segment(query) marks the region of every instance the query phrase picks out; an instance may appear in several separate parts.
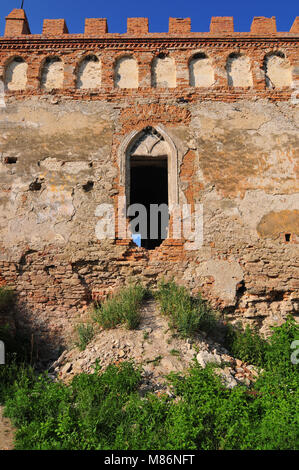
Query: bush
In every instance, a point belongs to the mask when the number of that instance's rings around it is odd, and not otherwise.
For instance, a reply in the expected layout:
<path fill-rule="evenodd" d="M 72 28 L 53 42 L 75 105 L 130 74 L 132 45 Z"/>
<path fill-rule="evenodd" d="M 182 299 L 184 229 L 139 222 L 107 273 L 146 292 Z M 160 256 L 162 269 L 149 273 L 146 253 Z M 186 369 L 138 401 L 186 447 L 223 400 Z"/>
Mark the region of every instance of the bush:
<path fill-rule="evenodd" d="M 123 324 L 129 329 L 133 329 L 137 328 L 140 322 L 140 310 L 141 304 L 146 294 L 146 289 L 139 284 L 121 289 L 117 294 L 116 294 L 101 305 L 95 309 L 94 317 L 95 321 L 101 325 L 105 329 L 115 328 L 117 326 Z"/>
<path fill-rule="evenodd" d="M 76 328 L 76 331 L 78 336 L 78 340 L 75 344 L 79 349 L 81 351 L 85 350 L 90 341 L 93 339 L 94 335 L 94 329 L 92 324 L 86 324 L 88 325 L 83 324 L 79 324 Z"/>
<path fill-rule="evenodd" d="M 176 285 L 174 281 L 168 282 L 162 281 L 159 285 L 156 297 L 160 305 L 161 313 L 169 317 L 169 323 L 171 328 L 176 330 L 184 337 L 190 337 L 199 332 L 200 331 L 211 332 L 215 326 L 217 322 L 215 313 L 205 300 L 199 295 L 195 298 L 191 298 L 185 287 Z"/>
<path fill-rule="evenodd" d="M 275 328 L 264 357 L 265 370 L 251 389 L 241 384 L 229 390 L 223 386 L 219 377 L 215 375 L 210 364 L 203 370 L 196 360 L 186 375 L 172 374 L 169 378 L 175 401 L 165 394 L 159 397 L 149 392 L 143 399 L 137 393 L 141 378 L 140 370 L 131 363 L 110 366 L 103 373 L 98 366 L 92 375 L 82 374 L 75 377 L 70 385 L 50 382 L 46 376 L 36 377 L 31 369 L 13 367 L 0 369 L 0 396 L 6 400 L 6 415 L 11 418 L 18 429 L 16 436 L 16 449 L 73 450 L 88 449 L 109 450 L 299 450 L 299 379 L 298 366 L 290 362 L 290 341 L 298 334 L 298 327 L 291 319 L 283 325 Z"/>
<path fill-rule="evenodd" d="M 265 357 L 268 345 L 267 341 L 260 336 L 257 330 L 251 328 L 247 325 L 244 332 L 240 329 L 235 328 L 228 324 L 226 334 L 225 345 L 230 351 L 232 355 L 242 360 L 242 361 L 262 367 L 265 363 Z"/>
<path fill-rule="evenodd" d="M 221 450 L 299 450 L 299 366 L 291 362 L 291 343 L 299 337 L 299 327 L 291 317 L 282 325 L 273 329 L 272 336 L 266 341 L 258 337 L 257 332 L 251 330 L 231 332 L 230 340 L 237 354 L 263 367 L 264 371 L 250 388 L 240 384 L 232 389 L 225 388 L 220 379 L 213 371 L 213 365 L 208 365 L 204 370 L 195 360 L 188 372 L 183 375 L 171 374 L 168 379 L 175 400 L 164 393 L 159 396 L 149 393 L 143 398 L 138 393 L 141 380 L 141 370 L 129 362 L 109 366 L 103 373 L 97 364 L 93 374 L 80 374 L 73 379 L 70 385 L 50 381 L 46 374 L 37 376 L 31 367 L 13 363 L 0 367 L 0 402 L 5 402 L 5 413 L 17 428 L 15 449 L 24 450 Z M 177 308 L 176 289 L 171 286 L 174 302 L 172 307 Z M 180 291 L 183 306 L 187 304 L 184 291 Z M 168 313 L 169 304 L 164 306 Z"/>

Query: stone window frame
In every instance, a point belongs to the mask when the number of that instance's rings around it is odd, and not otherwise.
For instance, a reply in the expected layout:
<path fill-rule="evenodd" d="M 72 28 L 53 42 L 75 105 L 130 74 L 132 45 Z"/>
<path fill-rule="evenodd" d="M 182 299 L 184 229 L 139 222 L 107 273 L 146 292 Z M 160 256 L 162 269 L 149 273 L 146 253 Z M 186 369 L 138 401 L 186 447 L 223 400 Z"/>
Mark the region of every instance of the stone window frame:
<path fill-rule="evenodd" d="M 175 143 L 163 126 L 160 123 L 159 125 L 150 125 L 158 134 L 160 134 L 168 145 L 170 150 L 167 156 L 168 168 L 168 201 L 170 213 L 173 206 L 178 205 L 179 201 L 178 171 L 179 167 L 178 162 L 178 149 Z M 120 174 L 120 185 L 125 188 L 125 192 L 127 207 L 130 202 L 130 149 L 140 134 L 141 135 L 148 126 L 146 126 L 141 129 L 132 131 L 124 138 L 119 147 L 118 152 L 118 163 Z"/>

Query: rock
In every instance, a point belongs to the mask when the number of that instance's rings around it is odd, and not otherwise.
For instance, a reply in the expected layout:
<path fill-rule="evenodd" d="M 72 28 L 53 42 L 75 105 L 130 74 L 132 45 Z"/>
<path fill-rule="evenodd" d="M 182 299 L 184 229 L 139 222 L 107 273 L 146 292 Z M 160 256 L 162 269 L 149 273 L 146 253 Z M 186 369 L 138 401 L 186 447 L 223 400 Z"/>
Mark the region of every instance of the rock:
<path fill-rule="evenodd" d="M 64 375 L 70 372 L 71 371 L 73 366 L 72 363 L 66 363 L 61 369 L 61 375 Z"/>
<path fill-rule="evenodd" d="M 226 370 L 227 368 L 223 369 L 215 369 L 215 371 L 214 371 L 216 375 L 220 376 L 222 382 L 224 386 L 230 389 L 234 388 L 238 384 L 234 377 L 231 374 L 231 373 Z"/>
<path fill-rule="evenodd" d="M 212 363 L 221 364 L 221 359 L 219 355 L 210 353 L 205 351 L 202 351 L 197 354 L 196 358 L 199 364 L 204 368 L 205 368 L 208 363 Z"/>

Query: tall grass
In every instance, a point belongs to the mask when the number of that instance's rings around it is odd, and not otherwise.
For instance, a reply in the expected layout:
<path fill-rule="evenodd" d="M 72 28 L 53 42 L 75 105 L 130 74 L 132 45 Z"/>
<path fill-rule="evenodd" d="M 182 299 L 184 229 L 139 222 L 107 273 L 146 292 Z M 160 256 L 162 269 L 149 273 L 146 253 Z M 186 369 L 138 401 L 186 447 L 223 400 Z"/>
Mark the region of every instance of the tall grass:
<path fill-rule="evenodd" d="M 156 294 L 156 298 L 160 304 L 161 312 L 169 318 L 169 323 L 171 328 L 176 330 L 184 337 L 191 337 L 200 331 L 211 332 L 217 323 L 216 314 L 206 301 L 199 295 L 195 298 L 192 298 L 185 287 L 179 286 L 173 281 L 167 282 L 163 281 L 158 285 L 158 290 Z"/>
<path fill-rule="evenodd" d="M 92 324 L 88 324 L 86 325 L 82 323 L 76 326 L 76 331 L 78 338 L 78 339 L 75 344 L 79 349 L 81 351 L 85 350 L 90 341 L 93 339 L 94 335 L 94 328 Z"/>
<path fill-rule="evenodd" d="M 126 328 L 131 329 L 135 329 L 139 326 L 140 320 L 140 310 L 141 304 L 146 294 L 146 289 L 138 283 L 122 289 L 116 294 L 108 299 L 101 305 L 95 308 L 94 319 L 97 323 L 105 329 L 109 329 L 117 327 L 119 325 L 125 325 Z"/>

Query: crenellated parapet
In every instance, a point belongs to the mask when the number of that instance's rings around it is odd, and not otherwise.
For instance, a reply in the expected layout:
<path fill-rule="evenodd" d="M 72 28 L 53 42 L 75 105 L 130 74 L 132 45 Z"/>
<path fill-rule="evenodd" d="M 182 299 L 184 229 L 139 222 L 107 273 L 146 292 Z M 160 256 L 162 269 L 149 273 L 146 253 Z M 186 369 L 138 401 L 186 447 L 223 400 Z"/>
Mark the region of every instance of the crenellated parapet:
<path fill-rule="evenodd" d="M 42 34 L 31 34 L 25 10 L 15 9 L 7 16 L 4 37 L 0 38 L 0 77 L 4 83 L 5 94 L 19 97 L 47 93 L 61 94 L 74 99 L 82 98 L 91 99 L 118 99 L 120 95 L 152 94 L 165 96 L 190 101 L 197 99 L 232 100 L 255 95 L 273 100 L 286 100 L 297 97 L 299 74 L 299 17 L 296 18 L 289 32 L 277 32 L 275 18 L 255 17 L 249 32 L 234 32 L 233 17 L 212 17 L 209 32 L 191 32 L 191 18 L 169 18 L 169 33 L 157 33 L 149 32 L 148 18 L 127 18 L 127 33 L 121 34 L 108 33 L 107 19 L 102 18 L 86 19 L 84 34 L 70 34 L 64 19 L 45 19 L 43 25 Z"/>

